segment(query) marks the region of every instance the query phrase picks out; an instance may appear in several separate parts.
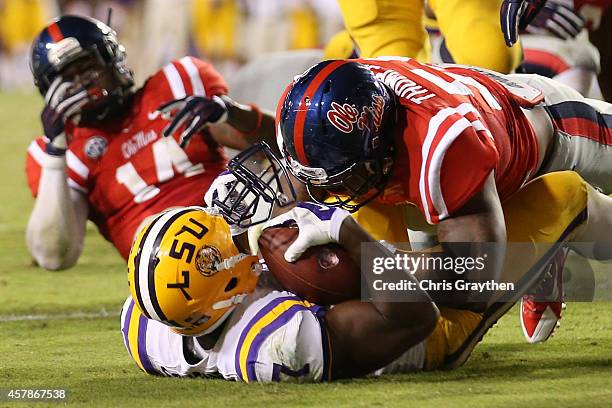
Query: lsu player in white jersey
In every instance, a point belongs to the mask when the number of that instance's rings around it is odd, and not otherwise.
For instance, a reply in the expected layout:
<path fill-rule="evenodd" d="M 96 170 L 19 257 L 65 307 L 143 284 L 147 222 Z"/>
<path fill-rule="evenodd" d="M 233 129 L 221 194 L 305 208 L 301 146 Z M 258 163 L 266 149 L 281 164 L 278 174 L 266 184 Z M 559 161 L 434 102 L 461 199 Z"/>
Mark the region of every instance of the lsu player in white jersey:
<path fill-rule="evenodd" d="M 126 300 L 120 317 L 125 346 L 140 368 L 148 373 L 169 376 L 220 376 L 226 379 L 246 382 L 291 380 L 300 381 L 318 381 L 363 375 L 385 366 L 411 349 L 400 361 L 418 368 L 423 368 L 425 352 L 423 341 L 436 325 L 438 310 L 425 292 L 418 292 L 421 300 L 410 303 L 399 303 L 346 301 L 329 310 L 303 300 L 279 287 L 263 269 L 257 257 L 247 254 L 246 233 L 232 239 L 229 225 L 213 208 L 185 207 L 164 213 L 141 231 L 133 245 L 128 262 L 128 278 L 132 296 Z M 330 226 L 346 247 L 358 248 L 353 255 L 359 257 L 360 246 L 354 244 L 355 237 L 364 242 L 371 239 L 345 211 L 334 209 Z M 388 250 L 380 246 L 381 255 L 389 255 Z"/>

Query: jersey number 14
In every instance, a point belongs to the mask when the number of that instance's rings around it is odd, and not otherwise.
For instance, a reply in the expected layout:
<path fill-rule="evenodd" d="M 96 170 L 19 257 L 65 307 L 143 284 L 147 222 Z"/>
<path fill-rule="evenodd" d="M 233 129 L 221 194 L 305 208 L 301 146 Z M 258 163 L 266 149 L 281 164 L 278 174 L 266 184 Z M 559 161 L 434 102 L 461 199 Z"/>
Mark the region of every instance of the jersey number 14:
<path fill-rule="evenodd" d="M 152 149 L 158 184 L 172 179 L 175 175 L 174 169 L 186 177 L 191 177 L 205 172 L 205 170 L 202 163 L 193 164 L 189 159 L 183 150 L 173 138 L 169 137 L 162 137 L 152 145 Z M 149 200 L 159 194 L 160 190 L 156 185 L 148 185 L 138 173 L 132 163 L 128 162 L 117 168 L 115 174 L 117 182 L 125 186 L 134 197 L 134 202 L 141 203 Z"/>

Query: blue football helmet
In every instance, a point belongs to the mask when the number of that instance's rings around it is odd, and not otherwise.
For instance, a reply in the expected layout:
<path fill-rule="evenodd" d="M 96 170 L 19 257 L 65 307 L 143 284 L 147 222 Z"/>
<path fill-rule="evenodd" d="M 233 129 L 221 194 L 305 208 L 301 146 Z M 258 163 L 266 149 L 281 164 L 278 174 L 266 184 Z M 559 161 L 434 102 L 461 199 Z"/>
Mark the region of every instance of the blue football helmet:
<path fill-rule="evenodd" d="M 382 192 L 391 174 L 394 151 L 390 127 L 395 119 L 395 102 L 390 90 L 362 63 L 350 60 L 329 60 L 319 63 L 294 80 L 286 92 L 284 99 L 280 101 L 277 116 L 278 127 L 277 140 L 282 153 L 292 174 L 307 186 L 311 198 L 318 202 L 324 201 L 326 205 L 339 206 L 351 211 L 355 211 Z M 324 198 L 313 192 L 313 188 L 324 189 L 333 196 Z"/>
<path fill-rule="evenodd" d="M 41 31 L 31 45 L 30 68 L 34 78 L 34 82 L 41 94 L 45 95 L 51 84 L 64 68 L 72 63 L 85 57 L 95 58 L 104 67 L 109 69 L 116 81 L 115 89 L 101 89 L 102 102 L 114 102 L 119 101 L 127 94 L 134 83 L 133 73 L 126 65 L 126 55 L 125 48 L 118 42 L 115 31 L 105 24 L 93 18 L 67 15 L 55 19 Z"/>

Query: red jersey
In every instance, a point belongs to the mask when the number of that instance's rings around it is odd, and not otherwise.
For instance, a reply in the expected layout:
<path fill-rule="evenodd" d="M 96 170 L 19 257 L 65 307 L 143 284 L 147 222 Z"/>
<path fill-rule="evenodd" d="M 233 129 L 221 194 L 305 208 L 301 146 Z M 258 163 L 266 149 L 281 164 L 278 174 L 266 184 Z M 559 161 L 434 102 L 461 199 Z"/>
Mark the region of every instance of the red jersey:
<path fill-rule="evenodd" d="M 182 150 L 175 139 L 163 137 L 162 131 L 170 122 L 160 116 L 157 108 L 164 103 L 190 95 L 218 95 L 227 93 L 226 83 L 211 65 L 192 57 L 186 57 L 171 62 L 147 80 L 143 87 L 136 92 L 129 112 L 119 123 L 103 124 L 96 128 L 74 127 L 67 123 L 66 130 L 69 141 L 66 155 L 69 186 L 85 194 L 89 205 L 89 217 L 98 227 L 100 231 L 119 251 L 126 260 L 136 229 L 145 218 L 173 206 L 203 205 L 203 196 L 212 181 L 225 168 L 227 160 L 221 147 L 203 133 L 192 138 L 186 150 Z M 42 162 L 45 156 L 43 139 L 39 138 L 30 144 L 26 161 L 26 171 L 29 185 L 33 195 L 37 194 Z"/>
<path fill-rule="evenodd" d="M 494 171 L 498 192 L 502 200 L 517 190 L 536 170 L 538 155 L 537 138 L 521 107 L 533 107 L 542 100 L 541 92 L 533 88 L 514 83 L 506 77 L 489 71 L 459 66 L 438 66 L 423 64 L 408 58 L 388 60 L 382 59 L 366 59 L 358 61 L 365 64 L 393 91 L 400 106 L 397 126 L 395 163 L 393 177 L 379 200 L 388 204 L 410 203 L 419 207 L 430 223 L 437 223 L 460 208 L 479 191 L 489 174 Z"/>

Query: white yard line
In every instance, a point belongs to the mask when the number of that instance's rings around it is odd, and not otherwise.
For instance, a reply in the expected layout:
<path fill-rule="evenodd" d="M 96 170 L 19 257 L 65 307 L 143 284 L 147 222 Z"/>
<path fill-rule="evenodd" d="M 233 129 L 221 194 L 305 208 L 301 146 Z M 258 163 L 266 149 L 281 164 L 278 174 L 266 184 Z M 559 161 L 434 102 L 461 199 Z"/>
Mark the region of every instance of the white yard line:
<path fill-rule="evenodd" d="M 107 317 L 119 316 L 119 311 L 112 311 L 110 312 L 102 308 L 99 312 L 76 312 L 60 314 L 41 314 L 19 315 L 0 315 L 0 323 L 7 322 L 25 321 L 50 320 L 88 319 L 105 318 Z"/>

